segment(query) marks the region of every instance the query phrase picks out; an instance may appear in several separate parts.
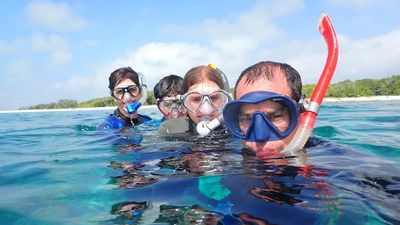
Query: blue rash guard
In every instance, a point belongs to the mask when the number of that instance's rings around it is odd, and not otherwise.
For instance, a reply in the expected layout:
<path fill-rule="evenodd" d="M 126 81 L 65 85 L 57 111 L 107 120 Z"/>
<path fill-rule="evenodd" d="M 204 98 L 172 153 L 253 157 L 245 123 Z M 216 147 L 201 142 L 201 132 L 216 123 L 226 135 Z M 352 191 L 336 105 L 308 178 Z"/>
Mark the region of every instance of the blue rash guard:
<path fill-rule="evenodd" d="M 121 113 L 119 109 L 117 108 L 112 115 L 111 113 L 108 118 L 103 122 L 97 126 L 98 131 L 99 130 L 106 129 L 117 129 L 125 127 L 130 127 L 135 125 L 139 125 L 148 121 L 152 120 L 149 116 L 138 114 L 138 118 L 132 119 L 128 117 Z"/>

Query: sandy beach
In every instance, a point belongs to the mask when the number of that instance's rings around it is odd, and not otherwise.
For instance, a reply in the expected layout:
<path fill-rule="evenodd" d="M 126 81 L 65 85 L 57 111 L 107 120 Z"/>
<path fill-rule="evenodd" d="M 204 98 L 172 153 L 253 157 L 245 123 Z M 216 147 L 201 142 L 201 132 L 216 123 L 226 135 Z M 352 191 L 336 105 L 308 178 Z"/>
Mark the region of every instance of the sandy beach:
<path fill-rule="evenodd" d="M 328 97 L 323 99 L 323 102 L 333 102 L 350 101 L 378 101 L 395 100 L 400 100 L 400 96 L 369 96 L 367 97 L 354 97 L 336 98 L 328 98 Z"/>
<path fill-rule="evenodd" d="M 0 111 L 0 115 L 2 113 L 18 113 L 37 112 L 54 112 L 73 111 L 85 111 L 104 110 L 110 110 L 111 112 L 118 107 L 114 106 L 112 107 L 102 107 L 84 108 L 77 108 L 59 109 L 44 109 L 26 110 L 10 110 Z M 141 106 L 141 109 L 152 108 L 157 108 L 157 105 L 144 105 L 146 106 Z"/>
<path fill-rule="evenodd" d="M 58 109 L 48 109 L 26 110 L 10 110 L 0 111 L 0 115 L 2 113 L 18 113 L 39 112 L 52 112 L 73 111 L 83 111 L 104 110 L 108 110 L 112 111 L 117 107 L 115 106 L 111 107 L 104 107 L 84 108 L 80 108 Z M 367 101 L 381 101 L 396 100 L 400 100 L 400 96 L 370 96 L 368 97 L 357 97 L 335 98 L 324 98 L 323 102 L 336 102 Z M 146 105 L 141 107 L 142 109 L 151 108 L 157 108 L 157 106 L 155 105 Z"/>

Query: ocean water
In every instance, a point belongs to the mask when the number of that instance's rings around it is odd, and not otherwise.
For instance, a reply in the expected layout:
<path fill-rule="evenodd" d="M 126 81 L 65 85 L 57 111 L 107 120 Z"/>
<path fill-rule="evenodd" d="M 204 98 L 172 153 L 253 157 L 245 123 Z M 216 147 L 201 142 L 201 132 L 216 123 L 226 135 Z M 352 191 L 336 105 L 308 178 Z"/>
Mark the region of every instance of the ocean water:
<path fill-rule="evenodd" d="M 372 101 L 367 102 L 341 102 L 324 104 L 320 111 L 312 140 L 318 145 L 306 149 L 308 154 L 301 159 L 287 159 L 260 160 L 249 152 L 241 150 L 241 142 L 224 133 L 205 138 L 192 137 L 183 135 L 171 137 L 157 135 L 157 122 L 119 131 L 96 131 L 95 127 L 113 110 L 52 112 L 0 113 L 0 224 L 212 224 L 400 224 L 400 101 Z M 157 120 L 162 116 L 153 107 L 141 111 Z"/>

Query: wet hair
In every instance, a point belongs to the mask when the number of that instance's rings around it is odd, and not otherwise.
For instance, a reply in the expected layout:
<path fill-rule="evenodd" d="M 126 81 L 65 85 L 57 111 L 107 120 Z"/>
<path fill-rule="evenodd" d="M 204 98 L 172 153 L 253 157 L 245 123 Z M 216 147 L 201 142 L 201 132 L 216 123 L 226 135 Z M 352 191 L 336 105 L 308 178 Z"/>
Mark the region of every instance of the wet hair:
<path fill-rule="evenodd" d="M 170 75 L 161 79 L 155 86 L 153 90 L 155 98 L 158 99 L 162 99 L 162 98 L 167 96 L 169 97 L 177 95 L 181 95 L 185 93 L 182 88 L 183 83 L 183 79 L 179 76 L 175 75 Z"/>
<path fill-rule="evenodd" d="M 277 68 L 281 70 L 286 78 L 288 85 L 290 89 L 292 99 L 298 102 L 301 97 L 302 87 L 302 83 L 300 75 L 294 68 L 287 64 L 269 61 L 262 61 L 245 69 L 240 75 L 235 85 L 234 95 L 236 99 L 236 90 L 239 83 L 242 79 L 246 79 L 244 83 L 248 84 L 256 82 L 259 78 L 264 78 L 268 80 L 272 80 L 275 78 L 274 74 L 274 70 Z"/>
<path fill-rule="evenodd" d="M 224 89 L 224 84 L 223 79 L 219 73 L 214 69 L 208 66 L 201 65 L 193 68 L 188 71 L 185 76 L 183 80 L 183 86 L 182 86 L 184 93 L 188 92 L 189 88 L 194 85 L 206 80 L 214 82 L 222 89 Z"/>
<path fill-rule="evenodd" d="M 109 86 L 108 86 L 111 91 L 115 88 L 115 86 L 119 84 L 122 80 L 126 79 L 130 79 L 131 80 L 137 85 L 139 85 L 139 82 L 138 73 L 134 71 L 131 67 L 123 67 L 114 71 L 110 74 L 109 81 Z"/>

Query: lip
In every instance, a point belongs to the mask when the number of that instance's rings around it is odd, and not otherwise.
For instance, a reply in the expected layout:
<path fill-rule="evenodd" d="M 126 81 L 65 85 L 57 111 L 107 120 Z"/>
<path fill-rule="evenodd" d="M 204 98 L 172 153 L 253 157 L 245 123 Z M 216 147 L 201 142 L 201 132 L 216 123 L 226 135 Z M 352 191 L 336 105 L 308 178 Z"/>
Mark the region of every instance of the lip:
<path fill-rule="evenodd" d="M 273 150 L 260 150 L 262 151 L 257 151 L 256 154 L 257 157 L 266 158 L 274 158 L 278 156 L 280 156 L 279 153 Z"/>
<path fill-rule="evenodd" d="M 267 155 L 276 156 L 280 153 L 281 149 L 278 145 L 273 144 L 269 142 L 255 143 L 257 142 L 243 142 L 245 143 L 244 145 L 251 149 L 258 154 L 259 153 L 263 155 Z"/>
<path fill-rule="evenodd" d="M 199 120 L 202 121 L 211 121 L 212 120 L 212 116 L 210 115 L 202 115 L 198 116 Z"/>

